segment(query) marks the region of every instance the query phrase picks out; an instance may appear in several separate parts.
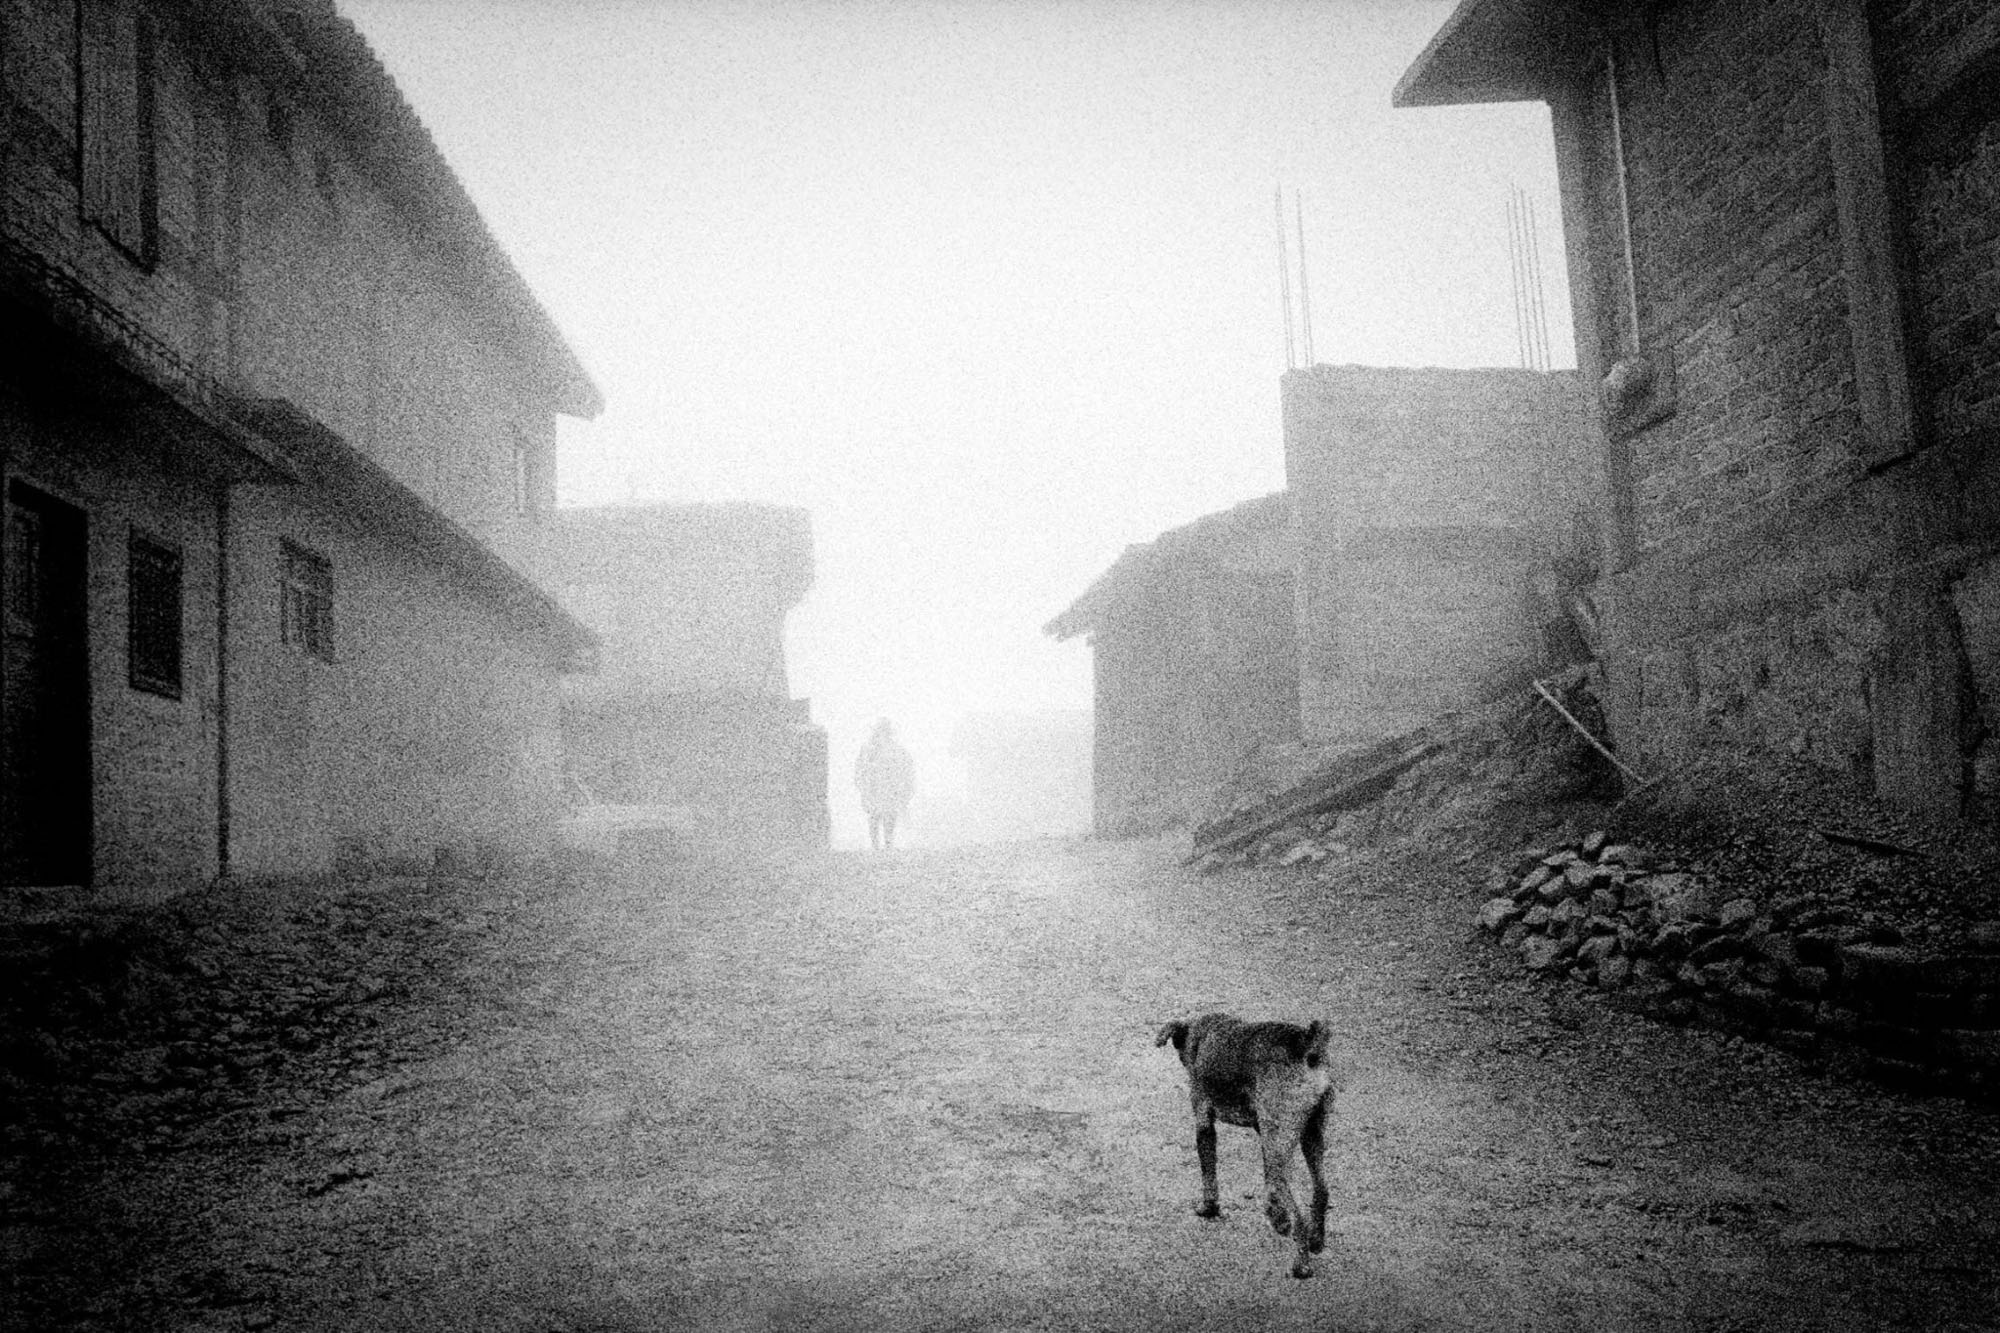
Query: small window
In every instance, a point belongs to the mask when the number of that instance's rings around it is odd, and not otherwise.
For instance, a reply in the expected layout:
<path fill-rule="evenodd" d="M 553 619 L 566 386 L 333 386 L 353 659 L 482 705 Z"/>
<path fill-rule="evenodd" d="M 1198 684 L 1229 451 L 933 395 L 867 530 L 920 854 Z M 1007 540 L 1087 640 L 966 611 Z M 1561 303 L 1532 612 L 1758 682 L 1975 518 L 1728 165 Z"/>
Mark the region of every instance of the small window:
<path fill-rule="evenodd" d="M 283 640 L 326 662 L 334 662 L 333 579 L 332 567 L 325 557 L 290 542 L 283 542 L 282 547 L 281 605 L 281 632 Z"/>
<path fill-rule="evenodd" d="M 183 634 L 182 609 L 182 554 L 177 548 L 136 531 L 130 535 L 128 557 L 128 681 L 133 688 L 175 699 L 181 698 Z"/>

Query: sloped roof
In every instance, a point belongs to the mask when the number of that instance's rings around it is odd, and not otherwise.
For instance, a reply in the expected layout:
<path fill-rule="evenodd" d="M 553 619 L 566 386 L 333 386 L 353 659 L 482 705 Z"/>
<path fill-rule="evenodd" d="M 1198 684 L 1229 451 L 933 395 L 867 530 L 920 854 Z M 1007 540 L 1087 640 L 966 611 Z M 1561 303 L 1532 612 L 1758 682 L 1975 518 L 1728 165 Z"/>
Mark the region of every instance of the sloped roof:
<path fill-rule="evenodd" d="M 1149 542 L 1132 544 L 1066 610 L 1046 624 L 1042 632 L 1061 641 L 1092 632 L 1108 614 L 1151 583 L 1156 576 L 1170 571 L 1177 565 L 1194 561 L 1213 561 L 1233 555 L 1247 555 L 1261 540 L 1283 531 L 1291 514 L 1289 493 L 1282 491 L 1244 502 L 1166 532 Z"/>
<path fill-rule="evenodd" d="M 1600 5 L 1596 0 L 1462 0 L 1398 82 L 1390 100 L 1398 108 L 1535 100 L 1543 99 L 1562 70 L 1572 67 L 1597 45 Z"/>
<path fill-rule="evenodd" d="M 179 8 L 211 49 L 253 69 L 322 113 L 368 174 L 443 252 L 477 297 L 515 336 L 519 352 L 543 374 L 557 411 L 586 418 L 602 410 L 603 398 L 568 344 L 491 233 L 430 134 L 360 32 L 326 0 L 184 0 Z"/>
<path fill-rule="evenodd" d="M 565 672 L 587 671 L 599 638 L 568 613 L 553 597 L 316 418 L 283 398 L 242 398 L 231 403 L 232 414 L 248 428 L 282 448 L 299 481 L 318 490 L 320 503 L 359 529 L 390 536 L 456 576 L 466 586 L 502 610 L 517 627 L 546 636 L 557 649 Z"/>

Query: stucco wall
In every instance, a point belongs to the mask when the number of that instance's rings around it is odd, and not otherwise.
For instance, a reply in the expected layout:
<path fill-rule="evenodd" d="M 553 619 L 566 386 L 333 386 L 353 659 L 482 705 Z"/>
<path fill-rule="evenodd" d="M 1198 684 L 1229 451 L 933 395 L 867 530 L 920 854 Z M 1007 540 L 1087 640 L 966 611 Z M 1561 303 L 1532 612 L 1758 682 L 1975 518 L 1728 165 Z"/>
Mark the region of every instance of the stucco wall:
<path fill-rule="evenodd" d="M 206 883 L 217 869 L 216 802 L 216 503 L 214 487 L 175 462 L 159 439 L 63 412 L 45 404 L 32 409 L 10 393 L 0 397 L 0 471 L 85 512 L 88 549 L 86 596 L 93 885 L 110 897 L 149 900 Z M 129 538 L 134 528 L 179 550 L 183 563 L 183 648 L 180 698 L 135 689 L 130 680 L 127 631 Z"/>
<path fill-rule="evenodd" d="M 280 488 L 239 489 L 231 510 L 231 792 L 234 870 L 250 875 L 328 868 L 340 860 L 428 862 L 438 846 L 459 854 L 484 848 L 517 853 L 548 844 L 557 812 L 559 756 L 555 655 L 405 549 L 393 534 L 364 532 L 334 524 L 296 493 Z M 280 541 L 290 539 L 328 558 L 334 581 L 334 661 L 326 662 L 282 640 L 279 609 Z"/>

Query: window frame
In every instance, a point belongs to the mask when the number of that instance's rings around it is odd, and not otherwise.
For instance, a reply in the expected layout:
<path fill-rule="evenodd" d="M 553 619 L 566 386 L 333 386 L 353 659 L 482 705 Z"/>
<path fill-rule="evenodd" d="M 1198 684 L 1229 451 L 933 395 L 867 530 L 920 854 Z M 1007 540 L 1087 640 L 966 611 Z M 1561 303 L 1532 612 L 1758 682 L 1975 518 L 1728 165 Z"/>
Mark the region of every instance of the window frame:
<path fill-rule="evenodd" d="M 279 614 L 281 641 L 329 665 L 335 662 L 334 570 L 331 561 L 323 554 L 289 539 L 280 539 Z"/>
<path fill-rule="evenodd" d="M 181 546 L 135 526 L 128 531 L 126 610 L 128 683 L 133 689 L 175 700 L 183 698 L 185 671 L 185 562 Z"/>

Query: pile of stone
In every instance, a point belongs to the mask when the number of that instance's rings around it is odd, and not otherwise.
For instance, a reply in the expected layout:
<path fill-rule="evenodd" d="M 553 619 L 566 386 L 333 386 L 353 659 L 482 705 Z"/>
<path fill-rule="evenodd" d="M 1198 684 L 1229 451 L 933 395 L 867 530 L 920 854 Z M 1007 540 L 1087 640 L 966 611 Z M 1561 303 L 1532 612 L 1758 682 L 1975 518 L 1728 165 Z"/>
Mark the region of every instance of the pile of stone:
<path fill-rule="evenodd" d="M 1868 1073 L 1988 1096 L 2000 1095 L 2000 921 L 1974 925 L 1959 952 L 1933 953 L 1905 947 L 1897 930 L 1809 892 L 1769 898 L 1733 894 L 1674 860 L 1654 862 L 1643 849 L 1596 832 L 1571 845 L 1533 852 L 1498 872 L 1476 922 L 1533 970 L 1619 993 L 1632 1005 L 1665 1018 L 1751 1035 L 1802 1053 L 1852 1053 Z"/>
<path fill-rule="evenodd" d="M 275 1083 L 341 1088 L 372 1077 L 388 1048 L 412 1043 L 385 1040 L 411 1000 L 445 994 L 460 1000 L 477 988 L 503 983 L 519 943 L 507 929 L 512 882 L 442 874 L 323 883 L 221 885 L 156 908 L 102 909 L 0 922 L 0 1130 L 0 1156 L 72 1142 L 165 1148 L 193 1127 L 253 1102 Z M 442 1042 L 450 1033 L 418 1033 L 418 1044 Z M 432 1007 L 455 1015 L 461 1003 Z"/>

